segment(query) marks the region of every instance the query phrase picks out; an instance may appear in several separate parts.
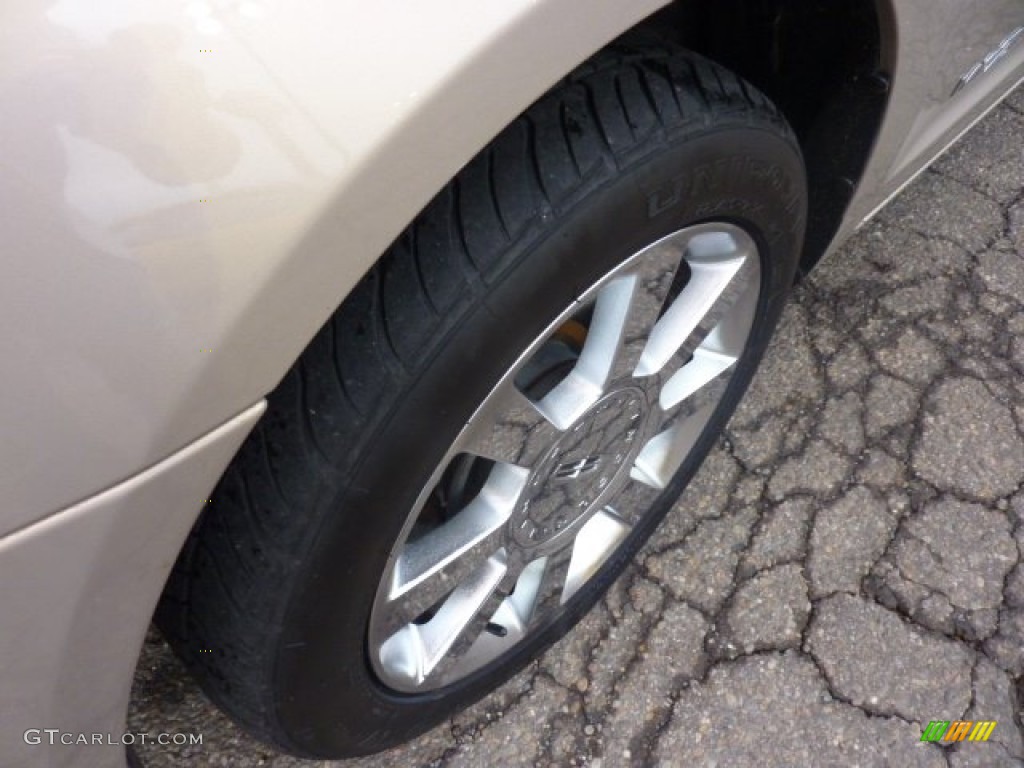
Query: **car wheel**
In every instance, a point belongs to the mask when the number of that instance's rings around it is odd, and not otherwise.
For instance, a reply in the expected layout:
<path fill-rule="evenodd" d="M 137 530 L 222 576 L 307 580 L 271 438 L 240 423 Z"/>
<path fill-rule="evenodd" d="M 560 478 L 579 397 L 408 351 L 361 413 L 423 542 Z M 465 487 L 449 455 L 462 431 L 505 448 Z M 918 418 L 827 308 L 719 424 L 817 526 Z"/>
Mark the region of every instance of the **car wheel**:
<path fill-rule="evenodd" d="M 269 399 L 269 409 L 216 489 L 179 559 L 158 612 L 159 625 L 209 696 L 255 734 L 294 754 L 334 758 L 378 751 L 422 732 L 500 684 L 570 629 L 614 580 L 677 499 L 745 390 L 772 333 L 795 272 L 803 235 L 806 184 L 799 148 L 778 110 L 751 86 L 694 54 L 668 47 L 619 47 L 602 54 L 563 81 L 498 136 L 437 196 L 344 302 Z"/>

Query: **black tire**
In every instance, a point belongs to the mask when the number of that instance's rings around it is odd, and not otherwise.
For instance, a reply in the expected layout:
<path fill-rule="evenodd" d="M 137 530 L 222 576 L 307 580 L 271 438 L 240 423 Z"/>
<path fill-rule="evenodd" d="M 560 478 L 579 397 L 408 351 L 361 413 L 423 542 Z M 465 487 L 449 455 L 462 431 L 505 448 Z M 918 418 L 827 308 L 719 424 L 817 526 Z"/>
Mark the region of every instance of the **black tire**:
<path fill-rule="evenodd" d="M 795 273 L 803 236 L 806 186 L 799 147 L 781 115 L 765 97 L 724 69 L 677 48 L 616 46 L 573 73 L 498 136 L 426 208 L 350 295 L 269 398 L 269 409 L 226 472 L 178 560 L 157 614 L 163 632 L 209 696 L 252 733 L 295 755 L 334 758 L 375 752 L 417 735 L 488 692 L 565 633 L 590 608 L 654 529 L 704 457 L 750 380 L 777 320 Z M 697 447 L 626 544 L 570 603 L 562 619 L 518 645 L 517 650 L 447 688 L 419 694 L 399 694 L 380 684 L 367 658 L 367 622 L 382 569 L 412 502 L 458 430 L 510 364 L 573 297 L 631 254 L 668 233 L 710 217 L 735 222 L 752 234 L 760 247 L 762 290 L 753 333 L 728 391 Z"/>

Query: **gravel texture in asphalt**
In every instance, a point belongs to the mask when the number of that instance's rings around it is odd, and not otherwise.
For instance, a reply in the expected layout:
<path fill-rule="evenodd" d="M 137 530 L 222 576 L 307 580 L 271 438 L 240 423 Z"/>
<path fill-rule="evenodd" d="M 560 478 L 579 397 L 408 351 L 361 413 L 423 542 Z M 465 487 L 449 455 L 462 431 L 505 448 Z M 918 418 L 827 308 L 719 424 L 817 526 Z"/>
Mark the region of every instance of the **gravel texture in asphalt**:
<path fill-rule="evenodd" d="M 385 755 L 335 764 L 349 767 L 522 765 L 863 766 L 1024 766 L 1021 709 L 1024 699 L 1024 199 L 1024 90 L 1019 90 L 797 288 L 762 368 L 722 439 L 665 523 L 603 601 L 559 644 L 494 694 L 421 738 Z M 148 747 L 140 751 L 147 768 L 188 765 L 294 767 L 317 765 L 278 754 L 239 731 L 201 695 L 154 631 L 139 663 L 129 724 L 131 731 L 203 733 L 202 747 Z M 919 740 L 929 720 L 997 720 L 989 742 L 936 745 Z"/>

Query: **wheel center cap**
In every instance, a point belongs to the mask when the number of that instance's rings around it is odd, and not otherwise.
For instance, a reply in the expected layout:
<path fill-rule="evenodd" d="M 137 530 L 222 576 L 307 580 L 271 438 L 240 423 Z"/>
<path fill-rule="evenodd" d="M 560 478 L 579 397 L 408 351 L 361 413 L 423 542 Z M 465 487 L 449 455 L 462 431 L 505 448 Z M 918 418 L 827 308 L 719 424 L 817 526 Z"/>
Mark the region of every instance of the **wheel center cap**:
<path fill-rule="evenodd" d="M 564 536 L 566 540 L 625 480 L 642 443 L 643 427 L 646 421 L 647 405 L 644 391 L 635 387 L 625 387 L 613 391 L 603 397 L 555 442 L 532 472 L 526 491 L 510 521 L 512 538 L 523 548 L 535 548 Z"/>

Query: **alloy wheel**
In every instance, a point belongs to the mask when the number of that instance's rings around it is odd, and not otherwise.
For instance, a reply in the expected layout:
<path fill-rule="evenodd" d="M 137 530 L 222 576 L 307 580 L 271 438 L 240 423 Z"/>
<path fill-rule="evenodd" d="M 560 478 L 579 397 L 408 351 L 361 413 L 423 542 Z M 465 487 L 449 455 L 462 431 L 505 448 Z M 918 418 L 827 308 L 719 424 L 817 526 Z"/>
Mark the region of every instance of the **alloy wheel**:
<path fill-rule="evenodd" d="M 761 290 L 760 256 L 752 237 L 732 223 L 714 222 L 684 228 L 644 248 L 594 284 L 561 313 L 508 370 L 461 431 L 418 498 L 393 549 L 376 594 L 369 627 L 369 655 L 375 673 L 386 686 L 401 692 L 426 692 L 454 683 L 502 656 L 528 636 L 551 624 L 624 542 L 690 454 L 728 386 L 751 332 Z"/>

